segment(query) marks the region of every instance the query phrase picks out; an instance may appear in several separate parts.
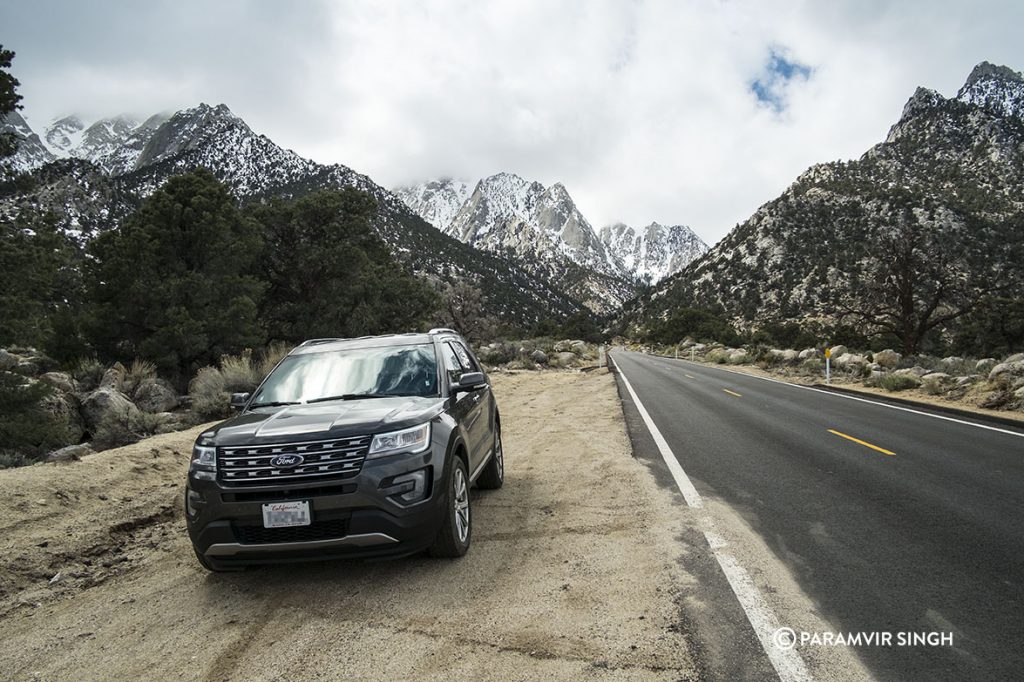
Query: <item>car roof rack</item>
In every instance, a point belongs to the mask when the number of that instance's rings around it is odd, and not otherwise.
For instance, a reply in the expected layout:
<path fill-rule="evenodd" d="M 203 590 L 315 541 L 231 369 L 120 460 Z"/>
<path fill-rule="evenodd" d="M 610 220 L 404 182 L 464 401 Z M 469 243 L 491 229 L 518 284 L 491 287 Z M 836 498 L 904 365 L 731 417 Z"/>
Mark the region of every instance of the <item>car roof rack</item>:
<path fill-rule="evenodd" d="M 438 327 L 440 328 L 434 328 L 429 330 L 428 334 L 442 333 L 446 333 L 459 334 L 456 330 L 449 328 Z"/>
<path fill-rule="evenodd" d="M 298 346 L 300 347 L 342 341 L 347 340 L 346 338 L 342 338 L 324 338 L 312 339 L 304 341 Z"/>

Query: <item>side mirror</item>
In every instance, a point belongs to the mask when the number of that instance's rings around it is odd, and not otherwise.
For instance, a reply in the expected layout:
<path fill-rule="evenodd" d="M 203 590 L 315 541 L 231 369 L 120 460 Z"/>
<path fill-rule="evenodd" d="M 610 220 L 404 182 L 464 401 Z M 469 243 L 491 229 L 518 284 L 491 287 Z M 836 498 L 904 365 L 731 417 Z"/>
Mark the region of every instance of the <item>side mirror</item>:
<path fill-rule="evenodd" d="M 241 410 L 245 406 L 249 399 L 251 394 L 247 392 L 243 393 L 234 393 L 231 395 L 230 404 L 231 408 L 235 410 Z"/>
<path fill-rule="evenodd" d="M 486 380 L 483 372 L 469 372 L 461 375 L 458 382 L 453 388 L 453 392 L 462 392 L 471 391 L 486 385 Z"/>

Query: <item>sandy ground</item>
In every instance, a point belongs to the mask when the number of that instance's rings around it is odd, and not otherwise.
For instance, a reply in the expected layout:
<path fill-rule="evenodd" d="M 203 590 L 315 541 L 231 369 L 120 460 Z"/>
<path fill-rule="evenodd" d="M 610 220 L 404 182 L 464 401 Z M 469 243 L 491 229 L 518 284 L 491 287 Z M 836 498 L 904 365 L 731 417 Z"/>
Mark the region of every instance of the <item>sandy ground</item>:
<path fill-rule="evenodd" d="M 455 561 L 420 557 L 381 563 L 331 562 L 255 569 L 241 574 L 207 574 L 194 560 L 184 527 L 180 501 L 191 442 L 202 427 L 94 455 L 78 463 L 0 471 L 7 509 L 0 522 L 0 677 L 12 680 L 41 679 L 107 680 L 126 679 L 267 680 L 416 678 L 501 680 L 564 679 L 678 680 L 696 678 L 693 642 L 680 621 L 675 599 L 695 584 L 680 566 L 678 500 L 658 486 L 646 467 L 632 458 L 613 379 L 603 371 L 588 373 L 526 373 L 493 377 L 504 425 L 507 477 L 504 489 L 474 495 L 474 539 L 468 556 Z"/>

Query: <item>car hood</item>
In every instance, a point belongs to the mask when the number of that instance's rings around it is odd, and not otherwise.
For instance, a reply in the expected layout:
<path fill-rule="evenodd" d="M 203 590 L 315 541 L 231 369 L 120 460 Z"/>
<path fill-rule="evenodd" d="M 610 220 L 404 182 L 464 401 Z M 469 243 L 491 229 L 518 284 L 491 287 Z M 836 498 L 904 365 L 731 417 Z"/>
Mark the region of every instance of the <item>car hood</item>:
<path fill-rule="evenodd" d="M 204 432 L 199 438 L 205 442 L 220 446 L 259 443 L 269 443 L 317 440 L 377 433 L 399 429 L 428 421 L 442 412 L 445 400 L 437 397 L 395 397 L 372 399 L 337 401 L 270 408 L 261 408 L 243 413 Z"/>

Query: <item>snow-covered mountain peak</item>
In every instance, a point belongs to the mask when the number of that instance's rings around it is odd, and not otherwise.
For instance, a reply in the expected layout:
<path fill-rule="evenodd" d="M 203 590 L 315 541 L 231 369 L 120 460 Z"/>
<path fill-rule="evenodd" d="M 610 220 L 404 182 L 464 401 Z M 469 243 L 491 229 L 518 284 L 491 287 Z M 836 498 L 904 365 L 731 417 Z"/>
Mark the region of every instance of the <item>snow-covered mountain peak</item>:
<path fill-rule="evenodd" d="M 653 222 L 645 227 L 634 228 L 622 223 L 617 223 L 601 228 L 599 236 L 610 252 L 621 258 L 625 267 L 639 279 L 645 279 L 655 283 L 677 272 L 707 251 L 709 247 L 686 225 L 665 226 L 657 222 Z"/>
<path fill-rule="evenodd" d="M 71 156 L 71 150 L 77 148 L 80 144 L 86 127 L 80 116 L 72 114 L 54 120 L 43 130 L 43 141 L 49 150 L 57 156 Z"/>
<path fill-rule="evenodd" d="M 249 134 L 253 133 L 241 119 L 234 115 L 225 104 L 213 106 L 203 103 L 197 106 L 177 112 L 155 130 L 139 154 L 135 164 L 138 167 L 153 164 L 182 152 L 199 147 L 207 140 L 221 135 L 230 129 L 237 128 Z"/>
<path fill-rule="evenodd" d="M 425 220 L 442 231 L 447 231 L 453 219 L 473 191 L 468 182 L 450 178 L 440 178 L 440 179 L 419 184 L 395 188 L 393 192 L 401 199 L 404 204 Z"/>
<path fill-rule="evenodd" d="M 958 92 L 956 98 L 963 102 L 975 105 L 1001 116 L 1013 116 L 1024 119 L 1024 76 L 1008 67 L 994 65 L 988 62 L 982 62 L 974 68 L 964 85 Z"/>

